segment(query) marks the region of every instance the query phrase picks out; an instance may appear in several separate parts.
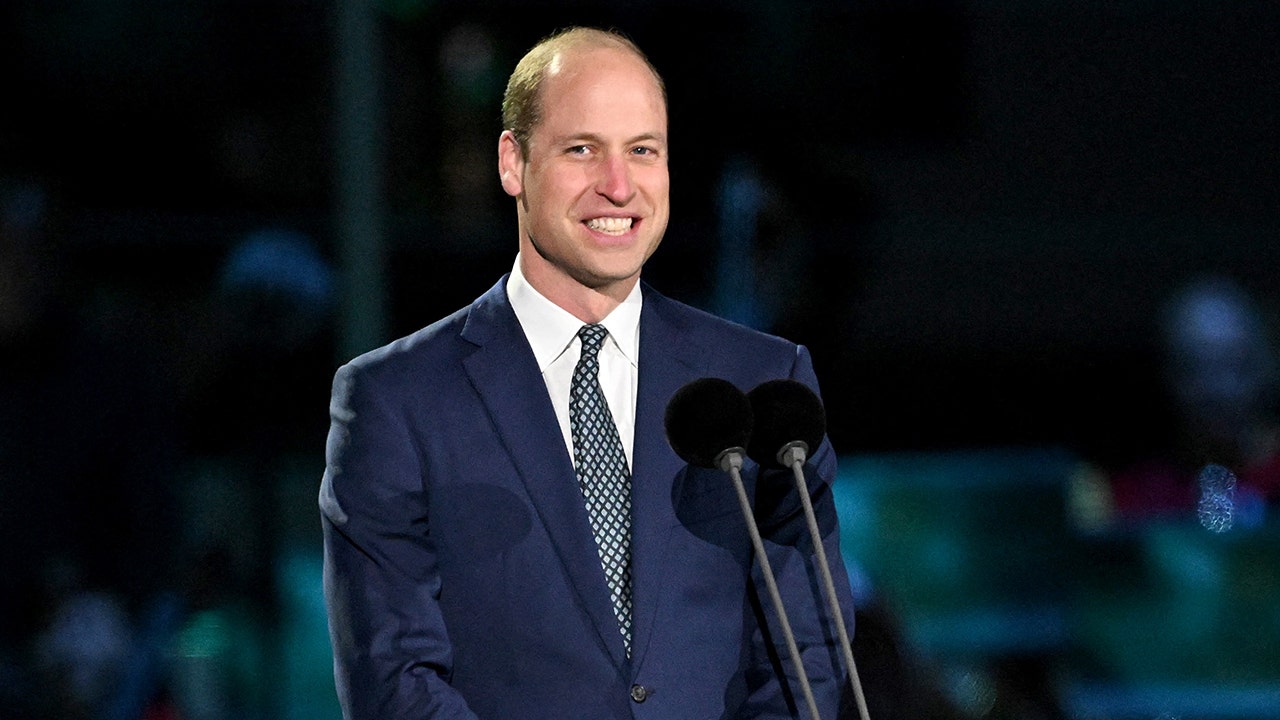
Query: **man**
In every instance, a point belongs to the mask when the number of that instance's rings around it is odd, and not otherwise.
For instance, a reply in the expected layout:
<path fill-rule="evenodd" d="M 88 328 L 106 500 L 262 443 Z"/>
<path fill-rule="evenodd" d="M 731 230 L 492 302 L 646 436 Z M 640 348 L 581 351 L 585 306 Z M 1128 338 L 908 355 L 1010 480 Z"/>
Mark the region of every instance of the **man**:
<path fill-rule="evenodd" d="M 675 303 L 638 282 L 641 269 L 664 235 L 669 209 L 666 100 L 661 80 L 639 49 L 618 35 L 579 27 L 545 39 L 521 60 L 508 83 L 498 155 L 501 186 L 516 200 L 520 248 L 512 271 L 472 305 L 426 328 L 352 361 L 335 375 L 326 471 L 320 496 L 325 538 L 325 583 L 340 700 L 349 719 L 437 718 L 548 719 L 807 717 L 806 704 L 761 580 L 732 484 L 723 472 L 687 467 L 666 443 L 662 418 L 670 397 L 686 383 L 702 377 L 724 377 L 746 391 L 766 380 L 790 376 L 817 388 L 807 350 Z M 745 472 L 807 673 L 824 718 L 834 717 L 845 680 L 797 494 L 787 477 L 767 477 L 749 462 Z M 847 619 L 852 617 L 829 486 L 836 468 L 833 451 L 825 440 L 806 469 Z"/>

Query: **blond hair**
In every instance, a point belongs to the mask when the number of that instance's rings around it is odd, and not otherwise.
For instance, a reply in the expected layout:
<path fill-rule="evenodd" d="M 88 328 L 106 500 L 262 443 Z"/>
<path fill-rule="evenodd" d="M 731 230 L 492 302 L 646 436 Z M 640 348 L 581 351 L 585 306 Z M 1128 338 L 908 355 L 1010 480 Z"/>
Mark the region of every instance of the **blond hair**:
<path fill-rule="evenodd" d="M 571 50 L 585 48 L 610 48 L 628 51 L 644 62 L 651 72 L 666 104 L 666 90 L 663 80 L 648 58 L 634 42 L 617 31 L 585 27 L 570 27 L 558 31 L 541 40 L 522 57 L 509 78 L 502 101 L 502 119 L 504 129 L 512 132 L 520 147 L 522 156 L 527 157 L 529 136 L 542 118 L 540 102 L 541 88 L 549 68 L 557 56 Z"/>

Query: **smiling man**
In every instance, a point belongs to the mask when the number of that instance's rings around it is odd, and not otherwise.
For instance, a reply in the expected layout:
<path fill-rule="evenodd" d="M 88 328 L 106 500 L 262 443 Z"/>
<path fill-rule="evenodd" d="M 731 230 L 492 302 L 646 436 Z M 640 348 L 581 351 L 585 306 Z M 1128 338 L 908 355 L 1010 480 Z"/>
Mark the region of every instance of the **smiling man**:
<path fill-rule="evenodd" d="M 519 200 L 520 268 L 531 285 L 548 299 L 586 322 L 598 322 L 627 297 L 636 285 L 643 264 L 657 248 L 666 229 L 669 212 L 669 180 L 667 162 L 667 117 L 664 93 L 656 72 L 633 47 L 613 38 L 584 31 L 553 40 L 518 64 L 504 107 L 504 122 L 510 127 L 499 140 L 499 172 L 504 190 Z M 537 118 L 529 128 L 524 115 L 533 111 Z"/>
<path fill-rule="evenodd" d="M 808 710 L 754 565 L 751 541 L 727 475 L 686 465 L 666 443 L 662 418 L 669 400 L 684 384 L 703 377 L 725 378 L 745 391 L 774 378 L 794 378 L 818 390 L 808 352 L 802 346 L 738 326 L 664 297 L 639 281 L 642 268 L 661 242 L 670 215 L 666 99 L 660 76 L 634 43 L 615 33 L 577 27 L 544 39 L 519 62 L 507 85 L 498 150 L 499 182 L 515 200 L 520 240 L 512 271 L 470 306 L 343 366 L 335 375 L 326 468 L 320 494 L 325 547 L 325 585 L 339 696 L 348 720 L 451 718 L 590 720 L 807 717 Z M 845 680 L 804 524 L 801 502 L 789 482 L 749 463 L 744 472 L 821 716 L 835 718 Z M 835 454 L 825 439 L 805 469 L 849 626 L 852 612 L 829 485 L 835 473 Z"/>

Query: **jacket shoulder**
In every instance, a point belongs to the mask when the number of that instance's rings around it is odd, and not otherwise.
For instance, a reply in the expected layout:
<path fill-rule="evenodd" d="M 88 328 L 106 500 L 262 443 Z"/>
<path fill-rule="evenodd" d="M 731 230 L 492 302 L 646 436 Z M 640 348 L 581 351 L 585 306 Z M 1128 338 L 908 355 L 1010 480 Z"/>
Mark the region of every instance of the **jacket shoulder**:
<path fill-rule="evenodd" d="M 710 312 L 666 296 L 646 287 L 645 301 L 655 314 L 689 337 L 707 338 L 709 342 L 735 347 L 753 352 L 777 353 L 787 356 L 794 356 L 799 346 L 790 340 L 718 316 Z"/>
<path fill-rule="evenodd" d="M 439 380 L 449 382 L 456 380 L 463 358 L 476 351 L 477 343 L 483 343 L 487 338 L 501 335 L 509 331 L 508 325 L 516 322 L 505 294 L 506 274 L 491 288 L 468 305 L 418 330 L 355 357 L 339 368 L 337 375 L 361 375 L 367 382 L 396 384 L 406 382 L 418 384 Z"/>

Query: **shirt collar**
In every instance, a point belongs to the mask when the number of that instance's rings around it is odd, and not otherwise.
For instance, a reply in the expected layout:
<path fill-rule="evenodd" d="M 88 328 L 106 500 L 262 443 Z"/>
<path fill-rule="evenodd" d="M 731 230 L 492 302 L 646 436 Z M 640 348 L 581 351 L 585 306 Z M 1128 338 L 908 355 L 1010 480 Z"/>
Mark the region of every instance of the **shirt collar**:
<path fill-rule="evenodd" d="M 553 303 L 530 285 L 521 272 L 519 253 L 505 287 L 508 298 L 530 344 L 542 372 L 568 349 L 584 323 L 569 312 Z M 642 293 L 638 282 L 624 301 L 599 323 L 606 328 L 612 341 L 633 366 L 638 366 L 639 323 L 642 304 Z"/>

